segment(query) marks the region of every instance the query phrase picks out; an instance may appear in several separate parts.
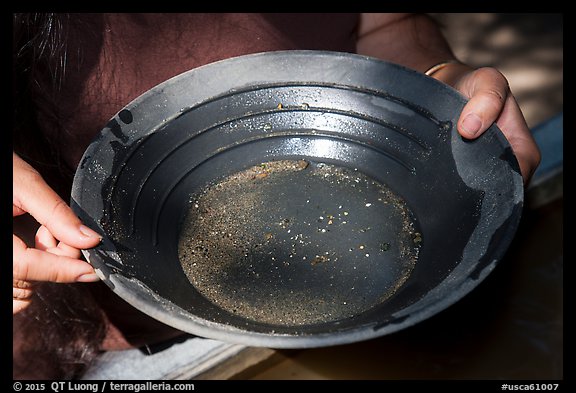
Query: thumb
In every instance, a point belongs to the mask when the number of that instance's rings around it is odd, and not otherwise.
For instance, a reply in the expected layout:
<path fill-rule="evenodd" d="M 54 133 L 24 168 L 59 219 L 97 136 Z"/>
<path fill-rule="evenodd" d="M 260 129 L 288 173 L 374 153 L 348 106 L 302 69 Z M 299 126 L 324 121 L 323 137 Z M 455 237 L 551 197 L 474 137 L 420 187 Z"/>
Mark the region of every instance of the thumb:
<path fill-rule="evenodd" d="M 485 67 L 477 70 L 469 74 L 458 84 L 458 90 L 470 99 L 463 109 L 458 122 L 458 130 L 463 137 L 470 138 L 474 138 L 478 136 L 492 125 L 499 117 L 504 107 L 507 98 L 509 94 L 509 89 L 507 80 L 497 69 Z"/>
<path fill-rule="evenodd" d="M 44 225 L 55 238 L 68 245 L 81 249 L 94 247 L 100 242 L 101 238 L 96 232 L 84 225 L 72 210 L 44 180 L 38 172 L 13 152 L 13 212 L 26 212 L 33 216 L 40 224 Z"/>

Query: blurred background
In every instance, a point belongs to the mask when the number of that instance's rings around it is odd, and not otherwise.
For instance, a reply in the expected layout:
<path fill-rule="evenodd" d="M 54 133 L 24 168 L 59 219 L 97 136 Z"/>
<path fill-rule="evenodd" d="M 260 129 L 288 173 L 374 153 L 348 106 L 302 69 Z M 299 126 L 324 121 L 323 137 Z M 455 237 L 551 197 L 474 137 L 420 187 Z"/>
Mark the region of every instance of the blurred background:
<path fill-rule="evenodd" d="M 432 15 L 440 24 L 458 59 L 473 66 L 495 66 L 506 76 L 530 127 L 536 133 L 543 152 L 543 167 L 554 176 L 541 175 L 542 180 L 527 191 L 525 211 L 515 239 L 502 262 L 482 284 L 460 302 L 432 318 L 406 330 L 371 341 L 344 346 L 296 351 L 278 351 L 269 364 L 261 364 L 238 374 L 235 378 L 271 379 L 563 379 L 563 215 L 562 154 L 563 68 L 563 15 L 557 14 L 437 13 Z"/>

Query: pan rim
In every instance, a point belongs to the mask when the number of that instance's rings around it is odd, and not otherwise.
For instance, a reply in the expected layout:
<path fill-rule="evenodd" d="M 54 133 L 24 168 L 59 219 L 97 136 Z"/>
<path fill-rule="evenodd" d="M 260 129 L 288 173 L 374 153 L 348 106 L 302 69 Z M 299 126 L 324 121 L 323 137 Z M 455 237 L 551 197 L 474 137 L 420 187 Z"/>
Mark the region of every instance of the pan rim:
<path fill-rule="evenodd" d="M 148 290 L 144 295 L 134 290 L 134 285 L 143 286 L 141 282 L 126 277 L 103 265 L 95 263 L 96 270 L 101 279 L 116 293 L 134 307 L 159 320 L 178 329 L 209 338 L 248 345 L 278 348 L 302 348 L 344 344 L 373 338 L 398 331 L 422 321 L 454 304 L 475 288 L 495 267 L 512 241 L 520 220 L 524 192 L 517 161 L 510 164 L 514 169 L 514 178 L 513 193 L 516 204 L 520 209 L 506 224 L 508 229 L 493 254 L 493 259 L 478 274 L 476 278 L 467 277 L 447 296 L 435 300 L 432 293 L 419 309 L 397 316 L 397 319 L 378 325 L 363 325 L 349 330 L 309 335 L 290 335 L 254 332 L 199 318 L 195 321 L 189 313 L 171 303 L 171 307 L 178 312 L 170 314 L 157 302 L 151 301 L 153 297 Z M 198 73 L 205 73 L 210 70 L 232 66 L 237 62 L 256 62 L 262 59 L 305 57 L 337 59 L 348 59 L 353 62 L 364 62 L 377 67 L 389 67 L 412 77 L 421 79 L 454 97 L 463 105 L 466 101 L 464 97 L 454 89 L 432 78 L 405 67 L 370 57 L 349 53 L 305 50 L 254 53 L 222 60 L 193 69 L 171 78 L 139 96 L 113 116 L 112 121 L 120 122 L 127 112 L 153 106 L 154 100 L 160 100 L 162 94 L 189 79 L 195 79 Z M 88 180 L 84 168 L 88 166 L 91 160 L 100 153 L 102 145 L 117 137 L 105 127 L 86 150 L 81 160 L 81 164 L 74 177 L 71 199 L 71 204 L 78 213 L 82 208 L 82 202 L 86 192 L 84 185 Z M 128 138 L 126 143 L 130 143 L 139 137 L 151 134 L 167 123 L 178 117 L 187 106 L 177 105 L 165 113 L 153 115 L 163 120 L 151 128 L 138 130 L 136 123 L 123 124 L 123 133 Z M 494 139 L 503 149 L 511 149 L 508 141 L 496 126 L 491 126 Z M 82 250 L 84 255 L 88 261 L 94 261 L 95 257 L 91 250 Z M 253 83 L 259 83 L 258 76 L 253 76 Z M 209 95 L 206 91 L 203 95 L 205 99 Z"/>

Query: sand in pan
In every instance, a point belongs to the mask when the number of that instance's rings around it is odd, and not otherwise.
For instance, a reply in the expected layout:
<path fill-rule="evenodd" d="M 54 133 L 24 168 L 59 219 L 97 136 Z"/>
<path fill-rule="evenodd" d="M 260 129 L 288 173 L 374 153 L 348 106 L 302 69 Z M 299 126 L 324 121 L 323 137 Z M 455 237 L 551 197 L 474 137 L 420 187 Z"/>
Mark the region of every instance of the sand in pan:
<path fill-rule="evenodd" d="M 226 311 L 253 321 L 274 325 L 295 326 L 333 321 L 352 317 L 380 304 L 395 293 L 409 276 L 417 260 L 422 236 L 405 201 L 384 185 L 355 170 L 331 165 L 300 160 L 283 160 L 263 163 L 232 175 L 206 188 L 193 198 L 188 216 L 183 221 L 179 245 L 179 258 L 189 280 L 203 296 Z"/>

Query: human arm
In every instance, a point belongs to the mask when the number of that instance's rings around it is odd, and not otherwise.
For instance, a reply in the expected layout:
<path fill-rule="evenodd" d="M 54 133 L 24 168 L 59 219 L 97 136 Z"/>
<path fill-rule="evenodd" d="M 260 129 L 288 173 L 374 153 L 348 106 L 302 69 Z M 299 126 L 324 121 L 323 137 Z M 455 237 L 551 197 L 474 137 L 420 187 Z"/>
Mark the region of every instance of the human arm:
<path fill-rule="evenodd" d="M 433 77 L 459 90 L 469 101 L 463 109 L 457 124 L 458 131 L 463 137 L 471 139 L 478 137 L 495 122 L 508 140 L 518 160 L 525 185 L 529 182 L 540 161 L 540 153 L 518 105 L 510 90 L 507 79 L 496 69 L 489 67 L 475 69 L 467 65 L 457 62 L 453 53 L 434 20 L 425 14 L 362 14 L 358 29 L 357 53 L 384 59 L 423 72 L 436 64 L 451 60 L 456 61 L 433 73 Z"/>

